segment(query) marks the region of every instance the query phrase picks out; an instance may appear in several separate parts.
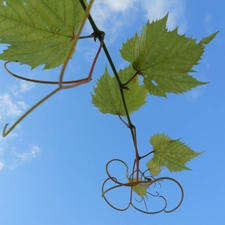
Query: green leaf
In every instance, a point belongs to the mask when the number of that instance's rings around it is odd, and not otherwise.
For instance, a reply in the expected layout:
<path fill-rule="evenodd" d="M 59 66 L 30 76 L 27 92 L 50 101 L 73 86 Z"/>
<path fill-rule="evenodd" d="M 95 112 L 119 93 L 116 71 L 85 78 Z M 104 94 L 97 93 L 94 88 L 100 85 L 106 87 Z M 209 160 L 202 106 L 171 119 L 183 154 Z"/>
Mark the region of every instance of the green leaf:
<path fill-rule="evenodd" d="M 78 0 L 71 0 L 57 1 L 53 0 L 43 1 L 6 0 L 0 0 L 0 21 L 1 25 L 0 34 L 0 44 L 9 44 L 8 48 L 0 55 L 0 59 L 9 61 L 16 60 L 23 64 L 28 64 L 33 68 L 45 64 L 44 69 L 54 68 L 62 64 L 64 60 L 73 38 L 79 26 L 84 14 L 83 10 Z"/>
<path fill-rule="evenodd" d="M 156 176 L 160 174 L 161 170 L 161 166 L 157 163 L 156 163 L 152 160 L 151 160 L 147 162 L 147 166 L 151 175 L 154 176 Z"/>
<path fill-rule="evenodd" d="M 139 37 L 137 33 L 130 39 L 125 44 L 124 42 L 122 48 L 120 51 L 123 58 L 132 63 L 134 70 L 144 77 L 144 83 L 150 94 L 165 97 L 167 93 L 173 93 L 177 94 L 185 92 L 199 85 L 207 84 L 205 82 L 200 82 L 188 74 L 189 72 L 193 72 L 193 66 L 198 64 L 204 51 L 205 44 L 207 44 L 215 37 L 216 33 L 206 38 L 204 38 L 197 44 L 195 39 L 186 37 L 177 33 L 177 28 L 172 31 L 167 31 L 166 24 L 168 17 L 168 13 L 164 18 L 152 22 L 150 25 L 149 21 L 143 28 Z"/>
<path fill-rule="evenodd" d="M 150 144 L 151 143 L 153 147 L 154 155 L 152 159 L 147 163 L 147 166 L 151 173 L 151 163 L 157 164 L 159 167 L 163 166 L 167 167 L 172 173 L 172 171 L 177 172 L 183 170 L 188 170 L 190 169 L 184 165 L 188 162 L 188 161 L 201 154 L 203 152 L 199 152 L 199 153 L 194 151 L 190 148 L 180 141 L 180 139 L 174 140 L 170 139 L 167 135 L 163 134 L 157 134 L 153 136 L 152 136 L 150 140 Z"/>
<path fill-rule="evenodd" d="M 111 77 L 108 72 L 107 67 L 104 74 L 100 78 L 97 83 L 97 87 L 94 88 L 94 94 L 92 94 L 92 102 L 103 114 L 109 113 L 115 115 L 126 116 L 122 100 L 122 98 L 119 89 L 118 83 L 115 76 Z M 139 84 L 139 79 L 137 76 L 131 80 L 127 86 L 128 90 L 124 89 L 124 95 L 129 113 L 131 113 L 137 110 L 146 103 L 147 90 Z M 127 82 L 135 73 L 131 66 L 119 71 L 118 74 L 120 78 L 122 83 Z"/>

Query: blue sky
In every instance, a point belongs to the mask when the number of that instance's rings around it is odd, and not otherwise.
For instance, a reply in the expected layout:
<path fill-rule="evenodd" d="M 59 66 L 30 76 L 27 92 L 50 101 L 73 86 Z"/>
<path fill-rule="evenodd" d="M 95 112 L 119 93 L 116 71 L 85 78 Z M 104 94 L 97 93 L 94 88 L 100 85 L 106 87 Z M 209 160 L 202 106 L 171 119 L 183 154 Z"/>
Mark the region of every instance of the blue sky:
<path fill-rule="evenodd" d="M 82 224 L 80 225 L 149 224 L 160 225 L 164 224 L 183 225 L 196 224 L 200 225 L 211 224 L 224 224 L 225 183 L 224 179 L 225 137 L 225 63 L 224 50 L 225 30 L 224 25 L 225 17 L 224 13 L 225 3 L 219 0 L 212 1 L 208 0 L 195 2 L 186 0 L 123 0 L 96 0 L 92 13 L 93 17 L 100 28 L 106 32 L 106 43 L 117 68 L 123 68 L 127 63 L 121 58 L 118 50 L 126 39 L 133 36 L 136 31 L 140 32 L 142 26 L 149 20 L 162 18 L 169 11 L 168 29 L 173 29 L 178 25 L 180 33 L 199 40 L 216 31 L 220 31 L 216 37 L 206 48 L 200 64 L 194 68 L 197 72 L 193 74 L 198 80 L 211 82 L 207 85 L 202 86 L 182 95 L 169 95 L 167 99 L 149 96 L 147 104 L 131 116 L 133 122 L 137 129 L 138 144 L 141 155 L 151 150 L 149 139 L 155 133 L 165 133 L 173 139 L 179 138 L 197 152 L 204 151 L 202 155 L 196 158 L 187 165 L 193 170 L 170 174 L 165 168 L 161 175 L 170 176 L 178 180 L 183 186 L 185 193 L 184 201 L 178 210 L 170 214 L 162 213 L 155 215 L 145 215 L 130 208 L 125 212 L 118 212 L 109 207 L 101 196 L 101 183 L 106 179 L 105 166 L 108 161 L 114 158 L 119 158 L 125 161 L 132 167 L 134 152 L 130 132 L 117 117 L 110 115 L 103 115 L 91 104 L 91 94 L 96 81 L 104 71 L 107 61 L 102 52 L 94 71 L 92 82 L 74 89 L 62 90 L 38 108 L 17 126 L 15 130 L 5 138 L 0 137 L 0 224 L 7 225 L 45 225 L 49 224 L 60 225 Z M 52 91 L 55 87 L 29 83 L 10 77 L 4 69 L 4 62 L 0 61 L 0 126 L 2 130 L 6 123 L 12 124 L 15 120 L 40 99 Z M 66 69 L 66 79 L 86 76 L 98 45 L 92 40 L 83 40 L 78 43 L 76 54 Z M 41 66 L 31 71 L 28 66 L 13 64 L 8 67 L 17 74 L 37 78 L 58 80 L 59 69 L 41 71 Z M 126 198 L 130 190 L 121 188 L 121 192 L 115 192 L 113 199 L 119 202 Z M 171 201 L 177 197 L 177 191 L 170 185 L 162 184 Z M 115 173 L 121 176 L 125 176 L 124 168 L 114 168 Z M 88 35 L 92 32 L 88 26 L 82 32 Z M 0 45 L 0 50 L 6 48 Z"/>

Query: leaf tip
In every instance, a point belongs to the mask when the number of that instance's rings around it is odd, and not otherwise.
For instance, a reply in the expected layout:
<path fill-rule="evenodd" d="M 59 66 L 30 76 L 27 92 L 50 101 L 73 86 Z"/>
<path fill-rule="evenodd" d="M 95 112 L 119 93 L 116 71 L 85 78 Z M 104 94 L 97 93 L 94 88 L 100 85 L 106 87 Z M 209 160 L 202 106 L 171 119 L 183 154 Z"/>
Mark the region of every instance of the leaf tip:
<path fill-rule="evenodd" d="M 201 45 L 205 45 L 212 41 L 214 38 L 219 32 L 218 30 L 217 32 L 215 32 L 207 37 L 201 39 L 199 43 Z"/>

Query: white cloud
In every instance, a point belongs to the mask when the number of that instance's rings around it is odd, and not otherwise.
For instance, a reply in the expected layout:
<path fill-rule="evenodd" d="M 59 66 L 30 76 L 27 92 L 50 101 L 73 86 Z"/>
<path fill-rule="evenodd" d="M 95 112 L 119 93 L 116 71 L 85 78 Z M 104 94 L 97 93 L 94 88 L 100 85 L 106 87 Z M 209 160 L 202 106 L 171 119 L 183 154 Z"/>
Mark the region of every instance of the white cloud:
<path fill-rule="evenodd" d="M 96 0 L 93 6 L 91 13 L 95 21 L 99 28 L 103 30 L 107 33 L 106 37 L 110 36 L 112 42 L 121 32 L 123 27 L 132 25 L 135 21 L 137 17 L 140 18 L 145 18 L 151 21 L 157 19 L 159 19 L 166 15 L 169 11 L 169 16 L 167 25 L 170 30 L 175 29 L 179 24 L 179 32 L 183 34 L 186 30 L 186 23 L 184 14 L 185 8 L 184 0 L 144 0 L 140 1 L 136 0 Z"/>
<path fill-rule="evenodd" d="M 31 160 L 37 156 L 40 152 L 40 147 L 31 145 L 29 151 L 25 152 L 21 152 L 15 151 L 15 144 L 18 148 L 18 146 L 21 142 L 21 137 L 23 133 L 19 124 L 15 128 L 6 138 L 0 137 L 0 170 L 6 168 L 10 169 L 14 169 L 19 166 L 24 164 L 26 162 Z M 20 94 L 26 92 L 30 90 L 34 87 L 34 84 L 24 81 L 20 81 L 18 85 L 15 85 L 10 88 L 11 93 L 0 94 L 0 123 L 3 130 L 5 120 L 17 119 L 27 108 L 27 104 L 19 99 L 20 98 Z"/>
<path fill-rule="evenodd" d="M 20 161 L 21 164 L 23 164 L 23 162 L 29 161 L 31 160 L 40 154 L 41 151 L 39 147 L 37 146 L 30 145 L 30 150 L 28 152 L 24 152 L 20 153 L 15 151 L 14 154 L 17 160 Z"/>
<path fill-rule="evenodd" d="M 27 108 L 27 107 L 26 103 L 22 101 L 18 101 L 17 104 L 17 105 L 23 109 L 24 110 L 28 109 Z"/>
<path fill-rule="evenodd" d="M 167 24 L 169 30 L 171 30 L 175 28 L 179 25 L 179 31 L 180 33 L 184 33 L 186 29 L 186 24 L 184 15 L 185 9 L 184 1 L 182 0 L 143 0 L 141 4 L 143 8 L 146 12 L 146 17 L 151 21 L 156 19 L 160 19 L 166 15 L 169 11 L 169 16 Z"/>
<path fill-rule="evenodd" d="M 34 88 L 35 86 L 36 85 L 32 82 L 28 82 L 28 81 L 21 80 L 19 84 L 20 85 L 15 85 L 10 88 L 10 89 L 15 97 L 19 98 L 21 93 L 27 92 L 28 91 Z"/>
<path fill-rule="evenodd" d="M 7 116 L 18 116 L 27 108 L 26 104 L 22 101 L 20 101 L 14 102 L 8 93 L 0 95 L 0 119 Z"/>
<path fill-rule="evenodd" d="M 25 152 L 19 152 L 15 150 L 13 150 L 1 155 L 0 162 L 0 170 L 1 170 L 4 168 L 2 167 L 7 168 L 11 170 L 13 170 L 20 166 L 25 165 L 23 164 L 32 160 L 38 156 L 41 152 L 41 150 L 38 146 L 30 145 L 29 148 L 29 150 Z"/>
<path fill-rule="evenodd" d="M 34 88 L 35 84 L 32 82 L 30 82 L 22 80 L 21 82 L 20 80 L 20 92 L 26 92 Z"/>
<path fill-rule="evenodd" d="M 94 4 L 91 13 L 95 21 L 99 28 L 100 29 L 104 31 L 109 35 L 106 36 L 111 38 L 109 39 L 112 41 L 117 37 L 120 32 L 121 28 L 126 25 L 132 23 L 132 20 L 135 20 L 134 16 L 130 16 L 136 14 L 138 6 L 134 4 L 139 1 L 137 0 L 105 0 L 97 0 Z"/>
<path fill-rule="evenodd" d="M 109 0 L 100 0 L 95 2 L 98 2 L 96 3 L 103 5 L 104 3 L 105 7 L 109 8 L 113 11 L 117 11 L 118 12 L 127 10 L 127 9 L 132 7 L 135 3 L 137 1 L 131 0 L 122 0 L 124 1 L 118 0 L 113 0 L 115 1 Z"/>

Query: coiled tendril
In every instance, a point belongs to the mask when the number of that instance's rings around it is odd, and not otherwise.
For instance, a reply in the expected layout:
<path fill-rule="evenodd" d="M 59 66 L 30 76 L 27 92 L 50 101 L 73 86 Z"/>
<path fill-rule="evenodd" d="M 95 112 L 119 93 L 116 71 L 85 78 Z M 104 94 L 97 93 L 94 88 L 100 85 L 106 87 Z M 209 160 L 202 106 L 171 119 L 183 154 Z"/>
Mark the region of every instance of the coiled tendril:
<path fill-rule="evenodd" d="M 125 211 L 131 206 L 137 210 L 143 213 L 150 214 L 156 214 L 162 212 L 170 213 L 171 212 L 175 211 L 181 204 L 183 200 L 184 196 L 184 192 L 182 187 L 179 182 L 174 179 L 170 177 L 158 177 L 160 178 L 149 177 L 145 176 L 145 171 L 144 173 L 139 170 L 140 169 L 134 169 L 133 167 L 133 170 L 130 176 L 128 176 L 129 167 L 128 166 L 123 160 L 119 159 L 111 159 L 106 165 L 106 173 L 108 177 L 103 183 L 102 186 L 102 196 L 107 203 L 109 205 L 114 209 L 120 211 Z M 167 180 L 174 182 L 179 188 L 181 192 L 181 196 L 180 200 L 177 205 L 173 208 L 171 209 L 167 209 L 167 202 L 166 198 L 156 191 L 155 193 L 150 193 L 147 189 L 154 188 L 155 188 L 156 184 L 160 182 L 164 182 L 162 181 Z M 126 206 L 127 207 L 121 208 L 117 207 L 110 202 L 106 196 L 109 192 L 115 189 L 122 188 L 120 187 L 130 188 L 130 197 Z M 110 172 L 109 171 L 109 165 L 113 163 L 118 162 L 125 166 L 126 177 L 128 181 L 127 182 L 123 182 L 119 181 L 116 177 L 112 176 Z M 149 201 L 148 197 L 152 198 L 157 198 L 163 200 L 164 203 L 161 209 L 153 211 L 149 211 L 146 202 L 145 198 Z M 140 197 L 140 200 L 137 200 L 134 196 L 135 188 L 139 188 L 142 187 L 146 188 L 146 194 L 147 195 L 142 196 L 136 192 Z M 116 184 L 106 189 L 105 187 L 106 185 L 109 181 L 111 181 Z M 144 205 L 145 210 L 144 210 L 135 204 L 141 204 L 143 201 Z M 138 173 L 140 178 L 136 179 L 138 177 Z"/>

